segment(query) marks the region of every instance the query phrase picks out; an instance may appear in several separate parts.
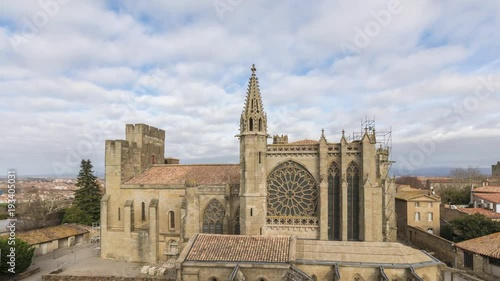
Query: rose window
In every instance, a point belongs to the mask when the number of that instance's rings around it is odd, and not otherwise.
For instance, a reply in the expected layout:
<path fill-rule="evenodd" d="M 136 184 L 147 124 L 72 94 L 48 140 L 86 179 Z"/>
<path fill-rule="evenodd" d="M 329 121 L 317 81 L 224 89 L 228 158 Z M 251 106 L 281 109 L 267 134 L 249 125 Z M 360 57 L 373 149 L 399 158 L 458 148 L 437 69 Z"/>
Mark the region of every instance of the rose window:
<path fill-rule="evenodd" d="M 269 176 L 267 182 L 268 196 L 267 200 L 268 216 L 301 216 L 305 217 L 316 216 L 318 192 L 316 182 L 312 175 L 301 165 L 292 161 L 288 161 L 279 165 Z"/>

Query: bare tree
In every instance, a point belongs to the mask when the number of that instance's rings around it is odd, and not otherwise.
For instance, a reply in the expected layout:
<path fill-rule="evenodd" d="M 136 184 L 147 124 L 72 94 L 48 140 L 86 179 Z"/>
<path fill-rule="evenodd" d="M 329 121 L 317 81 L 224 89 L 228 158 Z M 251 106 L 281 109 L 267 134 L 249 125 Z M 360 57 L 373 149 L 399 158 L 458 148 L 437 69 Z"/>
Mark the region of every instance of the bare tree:
<path fill-rule="evenodd" d="M 50 226 L 57 225 L 61 222 L 60 211 L 69 206 L 61 197 L 55 197 L 51 195 L 44 196 L 39 189 L 34 187 L 24 193 L 24 200 L 19 204 L 18 209 L 20 216 L 18 220 L 19 229 L 24 231 L 34 229 Z"/>
<path fill-rule="evenodd" d="M 456 182 L 463 186 L 461 187 L 470 186 L 475 183 L 479 183 L 486 178 L 486 176 L 482 174 L 478 168 L 476 167 L 469 167 L 467 168 L 456 168 L 451 170 L 450 173 L 450 177 L 454 179 L 455 183 Z"/>

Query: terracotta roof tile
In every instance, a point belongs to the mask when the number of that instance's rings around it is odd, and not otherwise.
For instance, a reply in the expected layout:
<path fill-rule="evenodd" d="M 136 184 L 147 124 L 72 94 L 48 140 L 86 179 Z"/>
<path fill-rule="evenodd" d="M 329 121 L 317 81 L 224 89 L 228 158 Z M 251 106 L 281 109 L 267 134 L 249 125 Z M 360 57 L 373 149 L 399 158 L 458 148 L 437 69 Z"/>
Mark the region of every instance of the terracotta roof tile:
<path fill-rule="evenodd" d="M 73 224 L 66 224 L 62 225 L 33 230 L 24 232 L 20 232 L 16 233 L 16 238 L 19 238 L 25 241 L 30 245 L 33 245 L 73 236 L 81 234 L 88 233 L 89 231 L 77 225 Z"/>
<path fill-rule="evenodd" d="M 465 250 L 471 252 L 485 256 L 496 258 L 500 258 L 500 232 L 472 239 L 468 240 L 455 244 L 457 247 Z"/>
<path fill-rule="evenodd" d="M 187 181 L 201 185 L 228 184 L 240 184 L 240 165 L 236 164 L 222 164 L 220 165 L 162 165 L 154 166 L 126 182 L 125 184 L 143 184 L 156 185 L 161 184 L 170 185 L 182 185 Z"/>
<path fill-rule="evenodd" d="M 395 196 L 396 200 L 397 199 L 408 201 L 420 197 L 426 197 L 427 200 L 440 201 L 439 197 L 435 196 L 428 195 L 429 191 L 427 190 L 422 190 L 414 189 L 410 190 L 406 189 L 407 190 L 400 190 Z"/>
<path fill-rule="evenodd" d="M 497 213 L 491 210 L 486 209 L 482 208 L 458 208 L 459 211 L 464 213 L 471 214 L 481 214 L 491 219 L 500 219 L 500 213 Z"/>
<path fill-rule="evenodd" d="M 285 263 L 289 260 L 290 242 L 290 237 L 286 236 L 271 237 L 259 236 L 227 235 L 203 234 L 198 234 L 196 239 L 185 260 L 196 261 L 224 261 L 255 262 Z"/>
<path fill-rule="evenodd" d="M 500 186 L 484 186 L 476 188 L 472 191 L 475 193 L 500 193 Z"/>
<path fill-rule="evenodd" d="M 481 193 L 479 194 L 474 194 L 474 196 L 475 196 L 488 201 L 491 202 L 496 203 L 500 203 L 500 193 Z"/>

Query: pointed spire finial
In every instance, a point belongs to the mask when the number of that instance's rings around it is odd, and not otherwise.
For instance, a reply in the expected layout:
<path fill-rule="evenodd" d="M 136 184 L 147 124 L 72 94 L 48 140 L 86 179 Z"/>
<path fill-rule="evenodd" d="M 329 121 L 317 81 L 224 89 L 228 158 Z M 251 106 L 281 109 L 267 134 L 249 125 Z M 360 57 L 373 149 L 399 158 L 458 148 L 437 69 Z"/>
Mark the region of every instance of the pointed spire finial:
<path fill-rule="evenodd" d="M 342 136 L 344 136 L 345 132 L 344 128 L 342 131 Z"/>
<path fill-rule="evenodd" d="M 253 76 L 257 75 L 255 73 L 256 71 L 255 64 L 252 64 L 252 69 L 251 67 L 252 75 Z"/>
<path fill-rule="evenodd" d="M 322 137 L 324 137 L 324 128 L 322 128 Z"/>

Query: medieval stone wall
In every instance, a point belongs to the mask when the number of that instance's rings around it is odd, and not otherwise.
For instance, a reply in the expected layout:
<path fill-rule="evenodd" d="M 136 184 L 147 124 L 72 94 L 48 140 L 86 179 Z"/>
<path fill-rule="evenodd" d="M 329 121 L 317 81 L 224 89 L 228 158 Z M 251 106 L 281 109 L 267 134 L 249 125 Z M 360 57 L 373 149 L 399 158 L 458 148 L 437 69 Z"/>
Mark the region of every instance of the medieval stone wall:
<path fill-rule="evenodd" d="M 421 249 L 430 252 L 434 253 L 435 257 L 444 262 L 450 266 L 454 266 L 454 247 L 452 242 L 436 235 L 427 232 L 421 229 L 411 226 L 407 226 L 409 233 L 409 242 Z"/>

